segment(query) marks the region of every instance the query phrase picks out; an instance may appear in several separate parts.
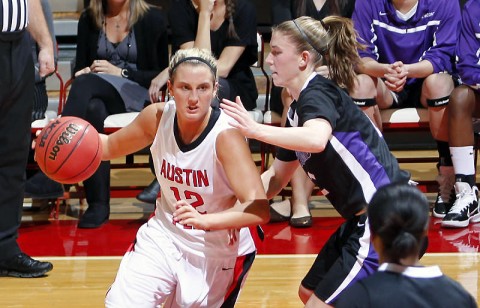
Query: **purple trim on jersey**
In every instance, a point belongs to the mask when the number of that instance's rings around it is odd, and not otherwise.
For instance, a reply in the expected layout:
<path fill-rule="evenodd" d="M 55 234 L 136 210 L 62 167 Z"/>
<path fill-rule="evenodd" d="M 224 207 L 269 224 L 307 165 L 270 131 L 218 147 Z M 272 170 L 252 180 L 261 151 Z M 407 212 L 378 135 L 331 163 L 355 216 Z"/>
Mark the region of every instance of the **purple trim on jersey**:
<path fill-rule="evenodd" d="M 457 44 L 457 48 L 456 50 L 458 58 L 457 69 L 463 83 L 470 85 L 475 86 L 480 84 L 480 1 L 476 0 L 469 0 L 466 4 L 462 13 L 462 17 L 461 30 Z"/>
<path fill-rule="evenodd" d="M 391 181 L 385 169 L 362 139 L 360 132 L 356 131 L 357 132 L 333 132 L 333 134 L 338 141 L 354 156 L 356 160 L 369 175 L 374 185 L 377 189 L 390 183 Z M 367 202 L 370 198 L 366 198 Z"/>
<path fill-rule="evenodd" d="M 416 63 L 422 60 L 427 60 L 432 63 L 435 73 L 446 71 L 451 73 L 454 54 L 461 16 L 458 1 L 446 0 L 424 0 L 418 1 L 417 11 L 407 22 L 398 18 L 395 8 L 390 0 L 357 0 L 352 18 L 356 30 L 367 46 L 366 50 L 358 50 L 361 57 L 369 57 L 376 60 L 380 63 L 393 63 L 398 60 L 406 64 Z M 410 79 L 408 83 L 414 82 Z"/>

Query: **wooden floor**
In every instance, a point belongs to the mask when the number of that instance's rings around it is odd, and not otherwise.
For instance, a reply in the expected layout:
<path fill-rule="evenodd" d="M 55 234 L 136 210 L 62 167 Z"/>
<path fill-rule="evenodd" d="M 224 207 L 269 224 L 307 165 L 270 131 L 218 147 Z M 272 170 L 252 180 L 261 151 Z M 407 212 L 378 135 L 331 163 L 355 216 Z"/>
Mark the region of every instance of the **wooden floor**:
<path fill-rule="evenodd" d="M 55 268 L 47 278 L 33 279 L 0 278 L 0 307 L 34 307 L 38 308 L 67 307 L 102 307 L 105 293 L 114 277 L 120 261 L 120 257 L 87 257 L 83 258 L 47 258 L 55 263 Z M 236 307 L 243 308 L 278 307 L 303 307 L 297 295 L 298 285 L 314 260 L 315 255 L 259 255 L 254 263 Z M 442 271 L 462 284 L 479 301 L 479 254 L 459 254 L 431 254 L 424 256 L 421 263 L 427 265 L 440 264 Z"/>
<path fill-rule="evenodd" d="M 48 277 L 33 279 L 0 278 L 0 307 L 36 307 L 40 308 L 61 307 L 102 307 L 105 293 L 113 280 L 121 258 L 117 256 L 108 257 L 68 257 L 41 257 L 54 263 L 54 269 Z M 260 254 L 256 258 L 236 307 L 303 307 L 297 295 L 298 285 L 310 267 L 315 257 L 315 254 Z M 480 304 L 480 258 L 478 233 L 474 239 L 467 250 L 458 249 L 459 253 L 429 253 L 422 258 L 421 263 L 425 265 L 439 265 L 444 273 L 461 283 L 476 299 Z M 112 199 L 112 212 L 111 219 L 135 219 L 144 218 L 152 210 L 152 206 L 146 205 L 141 206 L 130 199 Z M 147 169 L 112 171 L 112 185 L 147 185 L 153 177 Z M 415 181 L 428 178 L 435 180 L 435 164 L 407 164 L 402 167 L 410 171 Z M 325 199 L 317 198 L 312 213 L 315 217 L 337 216 Z M 78 218 L 78 214 L 85 206 L 73 200 L 60 216 L 60 220 L 74 220 Z M 23 221 L 48 221 L 48 210 L 37 212 L 24 212 Z M 433 155 L 431 151 L 425 151 L 424 156 Z M 411 155 L 406 152 L 397 155 Z M 433 195 L 428 195 L 432 201 Z"/>

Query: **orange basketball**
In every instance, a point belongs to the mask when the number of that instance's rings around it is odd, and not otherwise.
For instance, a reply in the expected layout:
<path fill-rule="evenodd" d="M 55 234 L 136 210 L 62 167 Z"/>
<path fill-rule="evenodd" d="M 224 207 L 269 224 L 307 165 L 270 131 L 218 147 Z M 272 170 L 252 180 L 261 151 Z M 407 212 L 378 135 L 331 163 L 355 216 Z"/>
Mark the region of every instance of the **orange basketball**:
<path fill-rule="evenodd" d="M 41 132 L 36 139 L 35 154 L 36 161 L 42 171 L 50 178 L 58 182 L 66 184 L 71 184 L 80 182 L 90 177 L 96 170 L 101 162 L 102 152 L 102 148 L 98 132 L 91 124 L 81 118 L 71 117 L 62 117 L 50 122 Z"/>

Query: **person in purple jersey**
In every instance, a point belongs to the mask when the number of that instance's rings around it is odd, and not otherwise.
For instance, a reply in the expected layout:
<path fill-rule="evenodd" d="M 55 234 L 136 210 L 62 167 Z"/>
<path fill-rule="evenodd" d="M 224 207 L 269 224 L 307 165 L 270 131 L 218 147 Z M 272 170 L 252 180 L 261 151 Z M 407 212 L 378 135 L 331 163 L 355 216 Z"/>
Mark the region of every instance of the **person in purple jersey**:
<path fill-rule="evenodd" d="M 314 189 L 314 185 L 300 168 L 295 175 L 291 178 L 290 184 L 292 191 L 292 197 L 271 204 L 271 222 L 275 222 L 288 220 L 291 226 L 298 228 L 310 227 L 313 222 L 309 207 L 310 198 Z M 353 12 L 355 0 L 272 0 L 272 19 L 274 26 L 284 21 L 293 19 L 302 16 L 309 16 L 319 20 L 331 15 L 341 16 L 350 18 Z M 270 103 L 270 109 L 282 116 L 281 124 L 284 125 L 288 108 L 293 99 L 289 93 L 283 88 L 273 85 L 271 90 Z M 317 72 L 328 79 L 329 71 L 325 65 L 317 69 Z"/>
<path fill-rule="evenodd" d="M 321 188 L 324 194 L 334 207 L 346 220 L 330 238 L 319 253 L 314 263 L 299 287 L 299 298 L 309 307 L 334 304 L 337 297 L 350 284 L 375 272 L 378 266 L 378 258 L 370 243 L 370 235 L 365 212 L 366 206 L 377 189 L 392 182 L 408 183 L 409 179 L 408 173 L 400 169 L 396 159 L 390 152 L 379 131 L 352 101 L 345 89 L 350 89 L 355 83 L 354 65 L 360 61 L 357 51 L 357 40 L 351 20 L 341 17 L 331 16 L 319 21 L 307 16 L 284 22 L 272 29 L 271 51 L 266 60 L 270 67 L 275 84 L 287 88 L 294 98 L 289 108 L 286 127 L 278 127 L 256 123 L 251 118 L 238 97 L 235 103 L 224 99 L 221 105 L 225 112 L 237 121 L 231 124 L 238 128 L 247 138 L 251 138 L 280 147 L 271 167 L 261 175 L 268 198 L 274 197 L 289 181 L 300 165 L 312 181 Z M 316 68 L 323 65 L 329 65 L 331 73 L 331 80 L 317 74 Z"/>
<path fill-rule="evenodd" d="M 365 50 L 359 50 L 362 61 L 357 70 L 359 74 L 357 87 L 351 94 L 355 102 L 370 114 L 375 114 L 368 109 L 376 108 L 377 103 L 379 109 L 414 107 L 428 107 L 430 130 L 437 144 L 439 154 L 438 175 L 439 191 L 433 211 L 434 217 L 444 217 L 454 200 L 454 174 L 448 145 L 448 117 L 445 112 L 454 83 L 452 75 L 455 47 L 459 29 L 460 17 L 459 1 L 443 0 L 358 0 L 352 17 L 357 32 L 366 46 Z M 372 118 L 379 119 L 378 111 Z M 381 121 L 376 121 L 377 126 L 381 127 Z"/>
<path fill-rule="evenodd" d="M 449 115 L 449 135 L 450 151 L 455 172 L 455 191 L 457 195 L 455 202 L 442 221 L 442 227 L 467 227 L 470 222 L 480 222 L 480 214 L 478 204 L 478 190 L 476 186 L 474 152 L 473 148 L 474 140 L 472 117 L 480 117 L 480 0 L 469 0 L 463 9 L 460 34 L 457 44 L 456 53 L 458 58 L 457 69 L 463 84 L 454 89 L 450 97 L 450 102 L 448 107 Z"/>
<path fill-rule="evenodd" d="M 367 213 L 370 224 L 371 235 L 373 244 L 379 255 L 380 267 L 376 273 L 352 285 L 341 294 L 336 304 L 336 308 L 366 307 L 371 308 L 398 307 L 477 307 L 474 298 L 458 283 L 442 273 L 438 266 L 432 266 L 424 267 L 419 264 L 419 257 L 428 231 L 429 213 L 429 203 L 425 196 L 417 189 L 408 185 L 396 184 L 390 184 L 379 189 L 373 197 L 369 205 Z"/>

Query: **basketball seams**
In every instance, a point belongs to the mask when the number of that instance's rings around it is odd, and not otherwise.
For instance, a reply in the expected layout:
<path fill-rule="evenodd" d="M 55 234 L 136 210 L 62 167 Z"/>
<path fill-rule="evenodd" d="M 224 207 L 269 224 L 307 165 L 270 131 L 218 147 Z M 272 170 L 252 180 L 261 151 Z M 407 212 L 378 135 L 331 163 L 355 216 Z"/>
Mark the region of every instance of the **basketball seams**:
<path fill-rule="evenodd" d="M 53 174 L 56 174 L 65 164 L 70 158 L 74 152 L 78 147 L 85 135 L 86 135 L 88 128 L 91 125 L 87 125 L 81 132 L 81 136 L 79 136 L 77 140 L 74 141 L 75 138 L 71 138 L 73 139 L 69 142 L 75 142 L 74 146 L 71 149 L 66 155 L 65 153 L 65 157 Z M 72 122 L 70 121 L 67 123 L 69 124 Z M 69 163 L 73 163 L 75 162 L 71 162 Z"/>
<path fill-rule="evenodd" d="M 56 173 L 53 173 L 49 172 L 48 167 L 47 161 L 50 151 L 49 151 L 52 141 L 56 142 L 57 138 L 48 138 L 46 143 L 44 147 L 43 159 L 42 163 L 44 167 L 45 165 L 45 170 L 42 170 L 48 175 L 53 175 Z M 65 122 L 58 125 L 58 127 L 56 129 L 49 132 L 49 135 L 56 135 L 58 131 L 69 123 L 70 122 Z M 41 137 L 42 135 L 38 136 Z"/>
<path fill-rule="evenodd" d="M 102 153 L 101 140 L 95 128 L 88 122 L 80 118 L 67 116 L 58 119 L 50 125 L 56 125 L 53 127 L 47 126 L 37 138 L 45 138 L 40 140 L 44 146 L 38 147 L 40 143 L 37 141 L 36 156 L 40 159 L 37 162 L 41 170 L 52 179 L 61 183 L 67 184 L 78 183 L 90 177 L 100 165 Z M 44 135 L 47 128 L 50 129 L 47 136 Z"/>
<path fill-rule="evenodd" d="M 87 174 L 88 174 L 87 171 L 89 171 L 90 167 L 95 161 L 98 156 L 101 155 L 100 150 L 100 142 L 99 138 L 96 144 L 96 150 L 95 155 L 93 155 L 90 162 L 85 167 L 85 168 L 73 176 L 67 178 L 61 179 L 66 183 L 70 182 L 70 179 L 75 178 L 82 177 L 82 175 Z M 73 153 L 75 149 L 79 147 L 89 132 L 90 127 L 91 128 L 95 129 L 94 127 L 89 124 L 85 127 L 85 128 L 82 133 L 82 136 L 78 139 L 76 144 L 72 151 L 69 153 L 68 157 L 64 159 L 62 166 L 66 163 Z M 74 181 L 75 184 L 78 181 Z"/>

